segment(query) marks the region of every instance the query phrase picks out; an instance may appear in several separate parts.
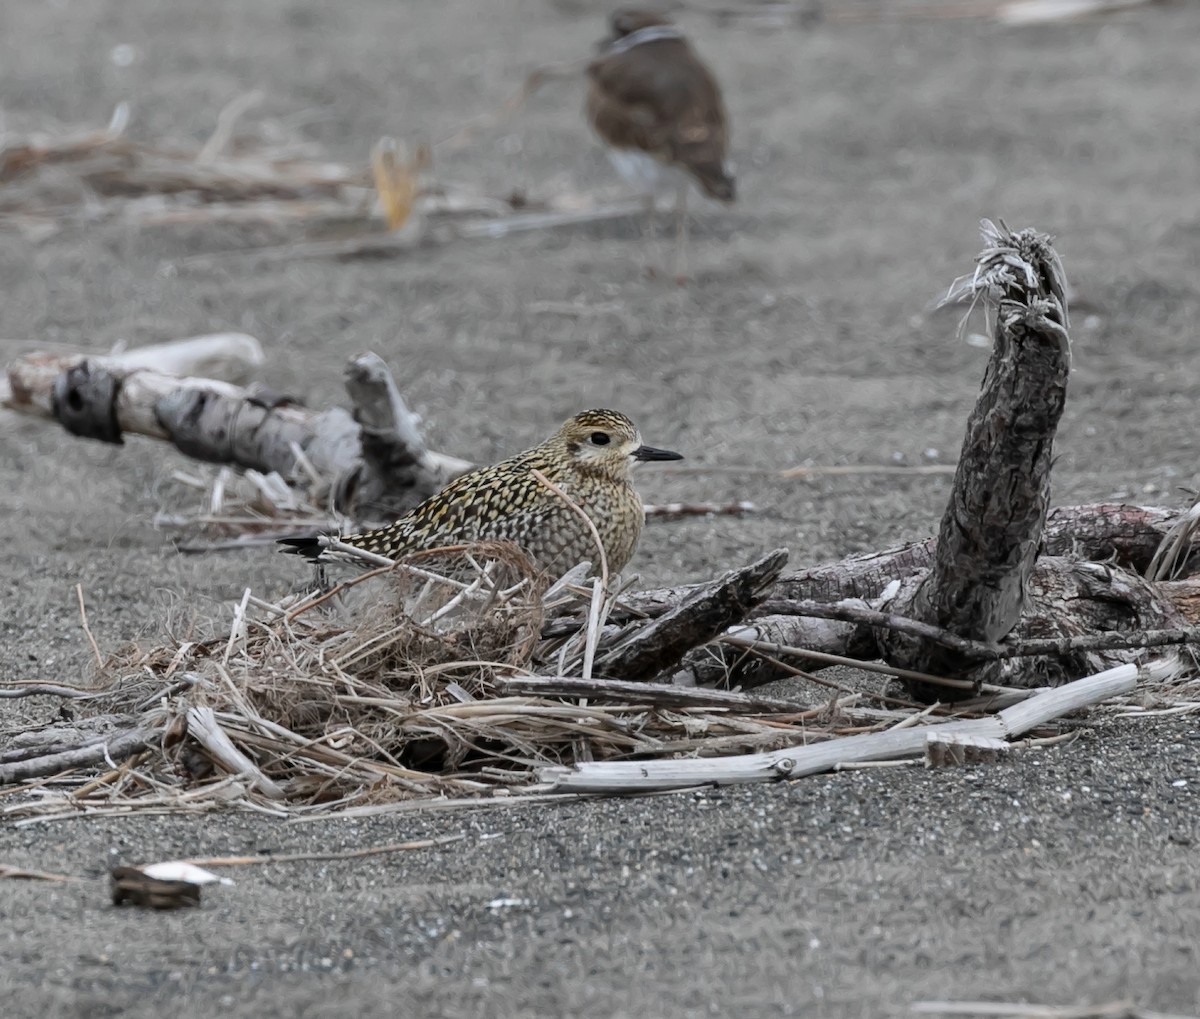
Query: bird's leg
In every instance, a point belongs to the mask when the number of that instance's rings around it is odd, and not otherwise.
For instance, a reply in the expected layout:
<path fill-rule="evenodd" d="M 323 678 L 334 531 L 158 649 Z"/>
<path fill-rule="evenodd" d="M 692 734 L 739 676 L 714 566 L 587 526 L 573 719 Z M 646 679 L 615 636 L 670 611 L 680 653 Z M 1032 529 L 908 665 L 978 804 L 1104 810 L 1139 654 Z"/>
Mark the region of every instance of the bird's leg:
<path fill-rule="evenodd" d="M 687 203 L 687 195 L 689 187 L 689 183 L 686 179 L 680 182 L 677 195 L 676 210 L 676 246 L 674 264 L 674 274 L 676 282 L 682 285 L 687 282 L 687 257 L 686 248 L 688 236 Z"/>
<path fill-rule="evenodd" d="M 656 235 L 656 205 L 655 194 L 652 192 L 647 192 L 643 197 L 643 201 L 647 232 L 652 242 Z"/>
<path fill-rule="evenodd" d="M 646 277 L 653 278 L 660 271 L 657 267 L 657 257 L 658 241 L 656 193 L 652 190 L 644 194 L 643 198 L 646 221 L 643 236 L 647 238 L 644 249 L 648 254 L 644 269 Z"/>

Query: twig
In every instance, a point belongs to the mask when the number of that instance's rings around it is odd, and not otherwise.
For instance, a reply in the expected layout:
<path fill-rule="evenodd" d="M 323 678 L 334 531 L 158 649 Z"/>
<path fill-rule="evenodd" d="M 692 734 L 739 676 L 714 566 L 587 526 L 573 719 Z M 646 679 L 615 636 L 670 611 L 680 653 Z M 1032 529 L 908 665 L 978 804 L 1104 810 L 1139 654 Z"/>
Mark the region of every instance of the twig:
<path fill-rule="evenodd" d="M 453 237 L 465 239 L 495 239 L 507 237 L 517 233 L 584 225 L 616 219 L 644 215 L 645 205 L 641 198 L 604 204 L 585 209 L 524 213 L 502 218 L 492 218 L 470 221 L 448 228 Z"/>
<path fill-rule="evenodd" d="M 519 89 L 492 112 L 460 128 L 453 133 L 434 142 L 433 151 L 448 154 L 457 151 L 470 143 L 474 136 L 483 130 L 493 128 L 517 113 L 540 88 L 546 82 L 553 79 L 579 76 L 586 66 L 586 61 L 575 61 L 567 64 L 546 65 L 535 69 L 527 76 Z"/>
<path fill-rule="evenodd" d="M 780 699 L 712 689 L 605 679 L 582 679 L 571 677 L 514 676 L 496 678 L 495 683 L 498 691 L 507 695 L 525 694 L 535 696 L 583 697 L 617 701 L 624 704 L 642 704 L 679 708 L 724 708 L 749 712 L 792 714 L 808 711 L 808 705 Z"/>
<path fill-rule="evenodd" d="M 234 774 L 244 776 L 268 799 L 281 800 L 285 798 L 283 791 L 274 781 L 264 774 L 254 762 L 237 748 L 219 724 L 212 708 L 193 706 L 187 710 L 188 734 L 204 747 L 215 761 Z"/>
<path fill-rule="evenodd" d="M 82 627 L 93 652 L 97 668 L 103 668 L 104 660 L 96 641 L 89 627 L 81 583 L 77 583 L 75 588 L 78 601 Z"/>
<path fill-rule="evenodd" d="M 359 849 L 324 853 L 301 852 L 296 853 L 196 858 L 179 861 L 193 865 L 205 867 L 246 866 L 288 862 L 329 861 L 354 859 L 396 852 L 438 847 L 462 841 L 466 838 L 466 832 L 454 835 L 368 847 Z"/>
<path fill-rule="evenodd" d="M 788 479 L 815 477 L 869 475 L 886 476 L 920 476 L 953 474 L 957 467 L 953 464 L 934 464 L 908 467 L 895 465 L 840 465 L 818 466 L 797 466 L 776 472 L 780 477 Z"/>
<path fill-rule="evenodd" d="M 216 125 L 212 133 L 195 157 L 197 164 L 207 164 L 213 162 L 230 141 L 235 123 L 245 112 L 261 103 L 265 94 L 260 90 L 253 90 L 234 98 L 224 106 L 218 114 Z"/>
<path fill-rule="evenodd" d="M 590 678 L 597 643 L 603 623 L 601 607 L 607 600 L 609 585 L 609 572 L 606 552 L 601 538 L 593 520 L 569 495 L 536 468 L 531 468 L 530 472 L 534 478 L 562 500 L 572 512 L 581 519 L 589 531 L 598 554 L 600 571 L 598 586 L 593 585 L 592 598 L 589 610 L 588 628 L 585 635 L 583 671 L 584 678 Z"/>
<path fill-rule="evenodd" d="M 601 618 L 607 592 L 603 581 L 598 577 L 593 579 L 591 599 L 589 604 L 588 621 L 585 637 L 584 655 L 581 674 L 583 679 L 591 679 L 594 663 L 595 653 L 602 627 Z"/>
<path fill-rule="evenodd" d="M 951 1015 L 1001 1017 L 1005 1019 L 1196 1019 L 1186 1016 L 1165 1014 L 1138 1008 L 1128 1001 L 1113 1002 L 1101 1005 L 1078 1005 L 1058 1006 L 1017 1002 L 970 1001 L 917 1001 L 910 1006 L 912 1012 L 927 1015 Z"/>
<path fill-rule="evenodd" d="M 922 706 L 913 701 L 894 697 L 881 693 L 869 691 L 856 691 L 844 685 L 798 668 L 760 649 L 753 649 L 752 653 L 785 674 L 797 677 L 811 683 L 852 696 L 861 696 L 881 703 L 903 709 L 921 709 Z"/>
<path fill-rule="evenodd" d="M 126 758 L 146 748 L 151 737 L 151 732 L 145 729 L 134 729 L 105 740 L 90 743 L 84 746 L 7 764 L 0 765 L 0 786 L 21 782 L 33 778 L 56 774 L 106 761 L 112 762 Z"/>
<path fill-rule="evenodd" d="M 869 608 L 865 605 L 847 602 L 829 603 L 779 598 L 769 598 L 757 607 L 756 613 L 764 615 L 793 615 L 844 621 L 898 631 L 933 641 L 970 657 L 990 658 L 1001 657 L 999 646 L 971 640 L 924 622 Z"/>
<path fill-rule="evenodd" d="M 328 590 L 312 597 L 288 611 L 285 621 L 290 623 L 302 614 L 315 608 L 346 590 L 371 579 L 398 569 L 410 572 L 415 576 L 434 579 L 440 583 L 464 588 L 469 585 L 448 578 L 435 575 L 409 564 L 400 563 L 334 539 L 330 539 L 325 547 L 350 554 L 368 562 L 381 561 L 382 565 L 341 582 Z M 470 546 L 459 545 L 430 550 L 429 554 L 444 554 L 464 551 Z"/>
<path fill-rule="evenodd" d="M 917 765 L 919 761 L 910 759 L 851 762 L 839 762 L 830 769 L 835 772 L 908 767 Z"/>
<path fill-rule="evenodd" d="M 229 636 L 222 659 L 223 663 L 227 665 L 238 638 L 245 636 L 246 618 L 247 607 L 252 590 L 248 586 L 244 591 L 242 598 L 235 608 Z"/>
<path fill-rule="evenodd" d="M 649 504 L 644 506 L 644 511 L 647 518 L 669 519 L 678 519 L 694 516 L 741 516 L 757 512 L 757 505 L 748 501 L 739 501 L 731 503 L 670 503 L 657 505 Z"/>
<path fill-rule="evenodd" d="M 70 883 L 77 882 L 82 879 L 72 876 L 21 868 L 5 864 L 0 864 L 0 879 L 21 879 L 45 881 L 59 883 Z"/>
<path fill-rule="evenodd" d="M 1 682 L 0 687 L 0 698 L 19 698 L 42 695 L 81 699 L 93 699 L 102 695 L 103 691 L 64 684 L 44 682 L 21 683 L 23 684 Z"/>
<path fill-rule="evenodd" d="M 1180 644 L 1200 644 L 1200 627 L 1133 631 L 1115 631 L 1066 637 L 1007 640 L 997 644 L 967 639 L 935 626 L 905 617 L 846 602 L 828 603 L 775 598 L 764 601 L 755 611 L 763 614 L 804 616 L 844 621 L 901 632 L 925 639 L 956 651 L 965 658 L 992 661 L 1049 655 L 1061 657 L 1082 652 L 1143 649 Z M 954 681 L 956 685 L 967 681 Z"/>
<path fill-rule="evenodd" d="M 1046 655 L 1064 656 L 1080 652 L 1126 650 L 1138 650 L 1184 644 L 1200 644 L 1200 627 L 1189 628 L 1128 631 L 1114 631 L 1070 637 L 1047 638 L 1020 640 L 1010 645 L 1006 643 L 1000 646 L 996 659 L 1008 659 Z"/>
<path fill-rule="evenodd" d="M 323 543 L 325 548 L 351 556 L 367 563 L 386 568 L 395 568 L 396 560 L 367 550 L 333 537 L 327 537 Z"/>
<path fill-rule="evenodd" d="M 1118 12 L 1147 4 L 1157 0 L 1012 0 L 996 10 L 996 17 L 1004 25 L 1039 25 L 1051 22 L 1076 20 L 1089 16 Z M 1130 1019 L 1136 1019 L 1131 1012 Z"/>
<path fill-rule="evenodd" d="M 285 622 L 290 623 L 303 614 L 319 606 L 344 591 L 365 581 L 392 571 L 395 567 L 394 562 L 388 565 L 382 566 L 341 582 L 328 590 L 310 598 L 289 611 L 285 617 Z"/>
<path fill-rule="evenodd" d="M 1192 550 L 1193 539 L 1200 524 L 1200 502 L 1196 502 L 1185 514 L 1181 515 L 1165 534 L 1145 571 L 1146 578 L 1152 581 L 1171 580 L 1176 579 L 1183 571 Z"/>
<path fill-rule="evenodd" d="M 140 760 L 143 755 L 139 752 L 128 758 L 116 768 L 98 776 L 72 792 L 73 797 L 78 800 L 82 800 L 95 789 L 108 784 L 114 780 L 119 778 L 133 768 Z"/>

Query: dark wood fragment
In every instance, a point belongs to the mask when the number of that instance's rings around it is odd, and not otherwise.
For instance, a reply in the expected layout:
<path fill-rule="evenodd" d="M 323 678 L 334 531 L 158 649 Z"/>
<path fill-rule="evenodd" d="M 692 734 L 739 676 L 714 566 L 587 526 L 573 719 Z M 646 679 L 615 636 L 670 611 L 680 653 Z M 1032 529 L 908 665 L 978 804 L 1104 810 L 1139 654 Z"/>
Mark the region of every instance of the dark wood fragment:
<path fill-rule="evenodd" d="M 1028 587 L 1040 549 L 1049 504 L 1054 435 L 1064 407 L 1071 360 L 1063 271 L 1049 238 L 1029 229 L 1017 232 L 984 221 L 984 248 L 971 281 L 958 289 L 963 296 L 982 297 L 996 308 L 995 340 L 977 401 L 969 418 L 950 497 L 940 526 L 932 567 L 907 602 L 892 607 L 902 614 L 971 640 L 993 643 L 1008 635 L 1022 618 Z M 961 653 L 924 638 L 895 634 L 885 643 L 888 663 L 916 671 L 953 677 L 969 670 L 971 663 Z M 909 682 L 910 693 L 924 701 L 945 696 L 945 689 L 931 690 Z"/>
<path fill-rule="evenodd" d="M 84 360 L 62 372 L 54 381 L 51 396 L 51 405 L 54 416 L 70 434 L 114 444 L 123 444 L 122 431 L 117 416 L 117 398 L 121 383 L 120 378 L 100 365 Z"/>
<path fill-rule="evenodd" d="M 149 877 L 135 867 L 116 866 L 110 870 L 110 883 L 113 906 L 129 905 L 162 910 L 195 907 L 200 906 L 201 886 L 187 881 L 177 880 L 162 880 Z"/>
<path fill-rule="evenodd" d="M 693 591 L 668 612 L 642 626 L 597 657 L 594 670 L 597 674 L 634 682 L 650 680 L 675 665 L 693 648 L 706 643 L 745 618 L 777 578 L 787 560 L 787 550 L 777 549 L 745 567 L 727 573 L 720 578 Z"/>

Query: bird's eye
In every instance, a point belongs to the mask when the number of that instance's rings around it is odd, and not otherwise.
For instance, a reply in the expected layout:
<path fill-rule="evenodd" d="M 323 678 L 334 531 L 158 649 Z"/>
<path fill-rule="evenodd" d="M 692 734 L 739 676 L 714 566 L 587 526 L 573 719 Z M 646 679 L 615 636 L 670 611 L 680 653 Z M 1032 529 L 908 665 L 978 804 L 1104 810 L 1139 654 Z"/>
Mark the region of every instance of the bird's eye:
<path fill-rule="evenodd" d="M 610 436 L 604 432 L 599 431 L 591 433 L 590 440 L 595 446 L 603 446 L 609 444 L 611 440 Z"/>

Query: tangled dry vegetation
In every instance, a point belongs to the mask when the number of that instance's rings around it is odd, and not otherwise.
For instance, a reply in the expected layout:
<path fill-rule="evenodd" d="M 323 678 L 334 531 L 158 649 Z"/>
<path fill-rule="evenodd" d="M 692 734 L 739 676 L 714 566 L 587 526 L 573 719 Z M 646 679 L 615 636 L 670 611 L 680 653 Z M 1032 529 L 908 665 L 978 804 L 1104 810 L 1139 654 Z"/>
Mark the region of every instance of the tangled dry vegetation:
<path fill-rule="evenodd" d="M 290 605 L 268 604 L 245 592 L 228 635 L 176 640 L 148 648 L 131 645 L 102 663 L 97 691 L 79 704 L 93 720 L 111 730 L 103 736 L 109 746 L 124 746 L 114 727 L 141 745 L 128 759 L 90 780 L 68 770 L 32 783 L 10 814 L 26 816 L 106 810 L 198 810 L 233 804 L 279 813 L 318 811 L 428 797 L 479 796 L 529 786 L 539 768 L 583 761 L 763 750 L 884 723 L 878 711 L 856 710 L 856 696 L 820 709 L 717 691 L 674 691 L 638 684 L 609 684 L 617 703 L 516 693 L 523 677 L 580 675 L 591 664 L 599 629 L 616 598 L 594 605 L 597 587 L 577 570 L 549 589 L 524 555 L 511 545 L 483 545 L 421 554 L 397 566 L 376 568 Z M 10 770 L 17 754 L 45 757 L 46 743 L 19 741 L 3 755 Z M 547 616 L 581 622 L 565 636 L 542 638 Z"/>
<path fill-rule="evenodd" d="M 27 734 L 0 754 L 0 780 L 7 783 L 3 812 L 16 822 L 100 813 L 189 812 L 235 807 L 285 816 L 477 805 L 485 800 L 542 798 L 554 790 L 553 776 L 587 762 L 668 762 L 746 754 L 769 763 L 787 747 L 813 749 L 834 740 L 833 759 L 856 760 L 855 739 L 874 734 L 882 749 L 860 755 L 864 759 L 898 757 L 896 738 L 955 727 L 966 737 L 997 708 L 1020 709 L 1034 691 L 986 690 L 982 697 L 953 706 L 919 705 L 866 686 L 854 689 L 810 675 L 812 698 L 791 700 L 738 692 L 592 679 L 592 665 L 630 629 L 606 622 L 623 611 L 621 596 L 575 570 L 550 588 L 516 547 L 496 544 L 440 550 L 374 569 L 286 604 L 270 604 L 245 591 L 228 633 L 174 639 L 151 647 L 131 645 L 101 663 L 96 689 L 75 699 L 78 722 Z M 1171 663 L 1122 678 L 1129 696 L 1106 710 L 1146 715 L 1200 709 L 1200 683 Z M 964 760 L 958 736 L 947 735 L 938 751 L 925 751 L 930 764 Z M 967 756 L 993 756 L 1008 746 L 986 737 L 966 740 Z M 1034 726 L 1033 738 L 1072 739 L 1077 730 Z M 799 774 L 831 766 L 800 767 L 794 750 L 786 761 Z"/>

